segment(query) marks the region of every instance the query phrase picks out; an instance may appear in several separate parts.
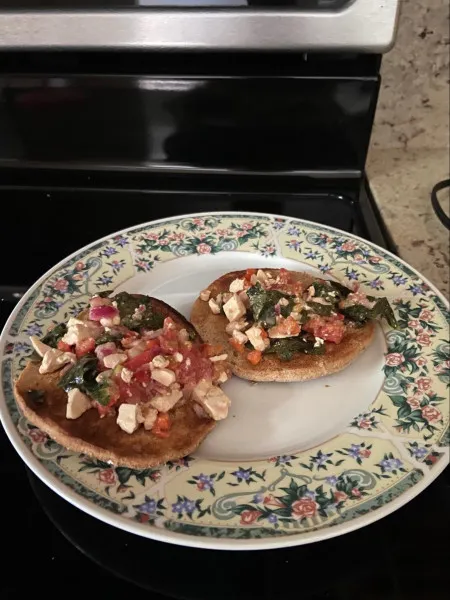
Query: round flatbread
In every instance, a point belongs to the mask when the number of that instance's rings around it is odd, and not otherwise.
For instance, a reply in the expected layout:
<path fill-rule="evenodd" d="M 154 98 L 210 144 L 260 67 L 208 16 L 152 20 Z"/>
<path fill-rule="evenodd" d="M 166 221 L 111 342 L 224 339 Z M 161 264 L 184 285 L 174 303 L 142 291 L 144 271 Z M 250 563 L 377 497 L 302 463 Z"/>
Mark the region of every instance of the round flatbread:
<path fill-rule="evenodd" d="M 208 417 L 199 416 L 190 401 L 180 401 L 170 412 L 172 424 L 168 438 L 160 438 L 141 427 L 130 435 L 118 427 L 115 415 L 100 418 L 97 410 L 93 407 L 75 420 L 66 419 L 67 393 L 57 386 L 61 373 L 39 374 L 39 363 L 30 361 L 15 383 L 15 397 L 25 417 L 32 423 L 47 433 L 50 437 L 63 446 L 73 451 L 87 454 L 100 460 L 110 462 L 114 465 L 140 469 L 154 466 L 183 457 L 195 450 L 215 425 L 215 421 Z M 152 307 L 165 317 L 170 316 L 176 324 L 181 325 L 199 341 L 201 341 L 196 331 L 184 317 L 165 303 L 152 298 Z M 35 401 L 36 394 L 30 393 L 30 389 L 44 392 L 44 399 L 41 403 Z"/>
<path fill-rule="evenodd" d="M 229 334 L 224 330 L 229 320 L 222 314 L 217 315 L 212 313 L 208 303 L 198 298 L 194 303 L 191 314 L 191 321 L 206 343 L 222 345 L 226 350 L 231 368 L 235 375 L 253 381 L 272 381 L 281 382 L 304 381 L 335 373 L 345 368 L 367 348 L 373 339 L 375 328 L 375 323 L 371 321 L 359 327 L 349 328 L 340 344 L 325 342 L 325 353 L 321 355 L 312 355 L 296 353 L 291 361 L 282 361 L 273 354 L 265 354 L 258 365 L 252 365 L 246 358 L 244 354 L 237 352 L 229 343 Z M 215 281 L 207 288 L 211 293 L 211 297 L 216 297 L 218 293 L 228 292 L 231 281 L 245 276 L 245 271 L 235 271 L 224 275 Z M 304 288 L 309 287 L 317 278 L 306 273 L 290 272 L 291 278 L 301 282 Z M 277 275 L 279 269 L 269 269 L 273 276 Z"/>

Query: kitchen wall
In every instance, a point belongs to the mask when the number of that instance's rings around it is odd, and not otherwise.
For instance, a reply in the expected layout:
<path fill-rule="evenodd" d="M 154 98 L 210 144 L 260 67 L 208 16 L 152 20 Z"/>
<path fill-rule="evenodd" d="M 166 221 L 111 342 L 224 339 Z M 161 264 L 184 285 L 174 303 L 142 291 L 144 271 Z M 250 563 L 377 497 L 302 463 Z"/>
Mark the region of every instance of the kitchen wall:
<path fill-rule="evenodd" d="M 399 28 L 396 44 L 393 50 L 384 57 L 382 68 L 382 87 L 378 104 L 374 130 L 372 137 L 372 150 L 383 148 L 445 148 L 449 146 L 449 0 L 401 0 L 401 12 Z"/>

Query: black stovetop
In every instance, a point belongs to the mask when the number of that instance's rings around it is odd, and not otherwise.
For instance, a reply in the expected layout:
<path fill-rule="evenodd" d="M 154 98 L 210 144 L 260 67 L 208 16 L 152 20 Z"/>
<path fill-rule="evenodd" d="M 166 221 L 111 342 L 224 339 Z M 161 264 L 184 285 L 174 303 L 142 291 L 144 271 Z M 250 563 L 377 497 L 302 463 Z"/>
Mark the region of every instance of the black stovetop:
<path fill-rule="evenodd" d="M 114 599 L 143 589 L 148 599 L 178 598 L 185 600 L 245 599 L 282 600 L 300 596 L 306 600 L 356 600 L 364 599 L 403 600 L 447 598 L 447 577 L 450 488 L 449 469 L 418 497 L 393 514 L 368 527 L 334 539 L 296 548 L 257 552 L 219 552 L 184 548 L 140 538 L 103 524 L 70 505 L 39 481 L 24 465 L 10 444 L 4 432 L 0 429 L 0 478 L 1 482 L 0 513 L 3 517 L 2 540 L 5 549 L 0 582 L 0 598 L 26 598 L 39 592 L 48 600 L 60 598 L 70 589 L 72 597 L 106 597 Z M 133 194 L 135 210 L 132 215 L 117 214 L 108 221 L 100 223 L 95 220 L 75 234 L 55 228 L 53 221 L 36 221 L 42 210 L 29 215 L 23 226 L 31 238 L 40 237 L 40 250 L 25 264 L 22 244 L 16 239 L 17 228 L 3 229 L 4 243 L 11 249 L 13 258 L 4 264 L 0 289 L 0 317 L 2 326 L 18 295 L 39 275 L 69 252 L 115 229 L 161 216 L 203 210 L 249 210 L 272 212 L 320 221 L 356 233 L 390 249 L 395 250 L 369 194 L 363 192 L 359 197 L 330 193 L 312 195 L 285 193 L 240 194 L 229 190 L 218 194 L 172 193 L 171 197 L 145 194 L 137 190 L 85 190 L 77 195 L 73 190 L 57 187 L 2 186 L 1 193 L 19 219 L 25 203 L 30 208 L 56 202 L 63 213 L 71 214 L 79 196 L 87 207 L 114 195 L 117 207 Z M 60 223 L 65 223 L 64 214 L 60 215 Z"/>

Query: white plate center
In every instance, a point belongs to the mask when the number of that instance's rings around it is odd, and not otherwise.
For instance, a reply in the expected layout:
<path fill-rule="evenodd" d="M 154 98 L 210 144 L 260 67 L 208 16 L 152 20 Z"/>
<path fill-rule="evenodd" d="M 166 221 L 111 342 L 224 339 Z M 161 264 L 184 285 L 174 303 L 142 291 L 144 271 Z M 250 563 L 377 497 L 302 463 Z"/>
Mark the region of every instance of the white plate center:
<path fill-rule="evenodd" d="M 196 456 L 208 459 L 230 461 L 265 459 L 273 456 L 292 454 L 321 444 L 342 432 L 349 424 L 353 417 L 367 410 L 378 394 L 383 384 L 383 370 L 385 344 L 381 328 L 377 327 L 376 335 L 372 344 L 358 359 L 342 372 L 305 383 L 253 383 L 234 377 L 223 388 L 233 402 L 228 419 L 219 423 L 197 451 Z M 229 271 L 259 266 L 267 268 L 283 267 L 294 270 L 315 271 L 306 265 L 280 258 L 268 259 L 245 253 L 231 252 L 212 256 L 192 256 L 161 264 L 149 275 L 139 275 L 126 282 L 121 288 L 131 292 L 153 295 L 173 306 L 188 318 L 192 304 L 200 291 L 216 278 Z"/>

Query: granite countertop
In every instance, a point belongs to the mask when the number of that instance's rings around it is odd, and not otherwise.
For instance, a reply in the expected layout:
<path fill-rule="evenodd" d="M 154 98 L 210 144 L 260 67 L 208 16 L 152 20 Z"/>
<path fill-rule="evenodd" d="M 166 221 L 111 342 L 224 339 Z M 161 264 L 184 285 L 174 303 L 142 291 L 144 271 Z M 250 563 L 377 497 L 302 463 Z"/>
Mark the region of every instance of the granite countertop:
<path fill-rule="evenodd" d="M 449 294 L 449 232 L 436 216 L 431 205 L 431 189 L 439 181 L 449 178 L 449 149 L 406 150 L 395 148 L 381 150 L 373 148 L 369 155 L 367 170 L 370 186 L 385 222 L 398 248 L 400 256 L 432 283 L 448 298 Z M 443 208 L 448 211 L 449 203 L 449 192 L 443 190 L 439 196 Z"/>
<path fill-rule="evenodd" d="M 367 171 L 371 187 L 384 219 L 398 248 L 401 257 L 435 285 L 448 299 L 449 293 L 449 233 L 436 216 L 431 205 L 430 196 L 433 186 L 439 181 L 449 178 L 449 130 L 450 126 L 449 105 L 449 0 L 402 0 L 398 33 L 394 49 L 383 57 L 381 72 L 381 87 L 367 165 Z M 449 190 L 439 193 L 443 209 L 449 211 Z"/>

